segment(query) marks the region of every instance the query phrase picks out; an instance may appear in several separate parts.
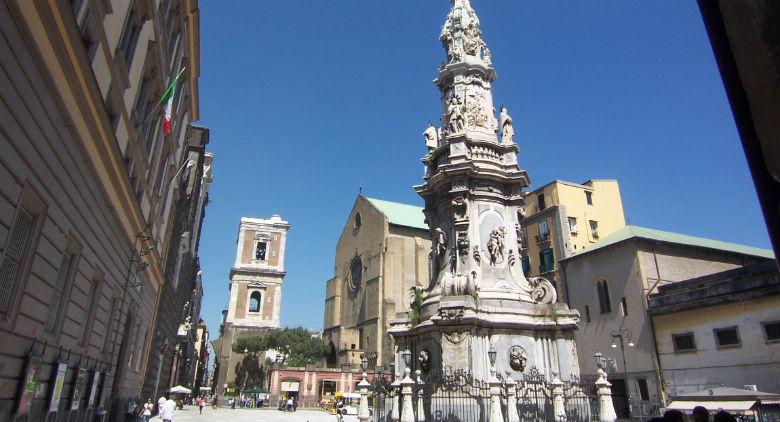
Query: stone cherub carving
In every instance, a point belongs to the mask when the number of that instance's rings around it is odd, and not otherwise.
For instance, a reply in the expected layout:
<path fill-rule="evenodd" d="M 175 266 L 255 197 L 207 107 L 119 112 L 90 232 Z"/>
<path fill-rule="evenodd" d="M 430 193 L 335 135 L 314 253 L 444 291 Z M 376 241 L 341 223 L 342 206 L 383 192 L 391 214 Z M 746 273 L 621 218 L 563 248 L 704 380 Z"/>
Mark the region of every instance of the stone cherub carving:
<path fill-rule="evenodd" d="M 480 35 L 481 35 L 479 30 L 474 23 L 475 22 L 470 22 L 464 31 L 464 39 L 463 44 L 466 54 L 473 56 L 479 56 L 480 50 L 483 44 L 483 42 Z"/>
<path fill-rule="evenodd" d="M 465 126 L 464 111 L 464 107 L 460 99 L 455 95 L 451 95 L 447 101 L 446 116 L 447 124 L 449 133 L 457 133 L 462 132 Z"/>
<path fill-rule="evenodd" d="M 509 115 L 506 107 L 502 105 L 500 109 L 500 125 L 502 134 L 501 143 L 504 144 L 510 144 L 513 142 L 514 132 L 513 128 L 512 119 Z"/>
<path fill-rule="evenodd" d="M 440 228 L 436 228 L 432 234 L 432 241 L 433 241 L 431 254 L 431 258 L 434 264 L 434 269 L 436 273 L 441 264 L 441 260 L 444 256 L 446 252 L 447 244 L 447 236 L 445 232 Z"/>
<path fill-rule="evenodd" d="M 439 135 L 438 131 L 431 121 L 428 126 L 423 133 L 426 146 L 429 151 L 436 149 L 438 146 L 439 139 Z"/>
<path fill-rule="evenodd" d="M 491 231 L 487 246 L 488 252 L 490 255 L 490 260 L 491 264 L 496 264 L 498 257 L 503 258 L 504 254 L 503 250 L 504 248 L 504 243 L 505 229 L 502 227 L 498 227 Z"/>
<path fill-rule="evenodd" d="M 470 243 L 466 232 L 461 232 L 458 234 L 457 245 L 458 251 L 461 258 L 463 261 L 468 255 Z"/>
<path fill-rule="evenodd" d="M 514 346 L 510 348 L 509 359 L 510 367 L 516 371 L 523 372 L 526 366 L 527 360 L 527 356 L 526 352 L 523 347 L 519 346 Z"/>
<path fill-rule="evenodd" d="M 430 368 L 430 353 L 425 349 L 419 352 L 419 366 L 421 370 L 427 372 Z"/>

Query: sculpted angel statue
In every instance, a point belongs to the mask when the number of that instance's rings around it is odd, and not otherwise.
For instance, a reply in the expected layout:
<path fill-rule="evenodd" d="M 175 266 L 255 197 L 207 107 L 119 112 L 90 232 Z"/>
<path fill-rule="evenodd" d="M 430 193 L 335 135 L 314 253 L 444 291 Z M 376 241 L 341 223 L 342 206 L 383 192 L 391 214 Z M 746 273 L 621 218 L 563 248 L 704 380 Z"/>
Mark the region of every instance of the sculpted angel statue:
<path fill-rule="evenodd" d="M 500 125 L 502 133 L 502 137 L 501 142 L 504 144 L 509 144 L 513 142 L 514 133 L 512 121 L 511 117 L 509 115 L 506 107 L 502 105 L 500 111 Z"/>

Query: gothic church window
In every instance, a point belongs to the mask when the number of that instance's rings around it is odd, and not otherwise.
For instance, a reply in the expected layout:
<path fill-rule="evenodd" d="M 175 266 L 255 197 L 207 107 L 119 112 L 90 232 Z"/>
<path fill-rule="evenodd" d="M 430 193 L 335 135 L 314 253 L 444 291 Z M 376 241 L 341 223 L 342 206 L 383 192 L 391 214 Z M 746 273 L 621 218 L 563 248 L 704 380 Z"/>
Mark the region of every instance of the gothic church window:
<path fill-rule="evenodd" d="M 602 314 L 611 312 L 611 304 L 607 281 L 603 279 L 597 282 L 597 293 L 600 307 L 600 311 Z"/>
<path fill-rule="evenodd" d="M 249 301 L 249 307 L 248 311 L 251 312 L 255 312 L 255 313 L 260 311 L 261 298 L 261 294 L 259 291 L 255 291 L 251 293 Z"/>
<path fill-rule="evenodd" d="M 257 242 L 255 250 L 255 259 L 260 260 L 266 260 L 267 246 L 267 242 L 261 241 Z"/>

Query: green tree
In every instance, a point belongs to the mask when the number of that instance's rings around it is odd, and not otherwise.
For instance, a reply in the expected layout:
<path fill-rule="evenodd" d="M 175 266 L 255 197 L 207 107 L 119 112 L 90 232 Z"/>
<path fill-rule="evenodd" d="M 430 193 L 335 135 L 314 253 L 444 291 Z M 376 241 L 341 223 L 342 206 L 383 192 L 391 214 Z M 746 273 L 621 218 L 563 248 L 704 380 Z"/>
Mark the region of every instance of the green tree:
<path fill-rule="evenodd" d="M 286 356 L 286 362 L 288 366 L 299 367 L 314 364 L 326 356 L 327 347 L 324 341 L 318 337 L 313 337 L 309 331 L 302 327 L 272 330 L 263 335 L 238 338 L 232 349 L 239 353 L 245 350 L 252 352 L 260 352 L 272 349 L 279 351 Z"/>
<path fill-rule="evenodd" d="M 254 388 L 263 388 L 265 379 L 263 366 L 259 360 L 259 355 L 254 352 L 246 354 L 242 360 L 236 363 L 235 370 L 236 375 L 235 382 L 241 389 Z"/>

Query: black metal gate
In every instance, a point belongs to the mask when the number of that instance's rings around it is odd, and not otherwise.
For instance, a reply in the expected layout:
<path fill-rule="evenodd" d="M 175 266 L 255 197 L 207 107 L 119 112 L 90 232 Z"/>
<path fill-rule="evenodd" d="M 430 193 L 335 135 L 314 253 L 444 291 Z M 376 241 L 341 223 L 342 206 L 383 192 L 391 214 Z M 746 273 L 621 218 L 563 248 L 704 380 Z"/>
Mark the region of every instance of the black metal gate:
<path fill-rule="evenodd" d="M 596 386 L 592 383 L 580 382 L 576 379 L 572 381 L 564 383 L 563 391 L 564 397 L 564 406 L 566 414 L 566 420 L 572 422 L 586 422 L 599 420 L 599 405 Z"/>
<path fill-rule="evenodd" d="M 543 374 L 540 373 L 537 368 L 531 368 L 528 373 L 523 375 L 517 386 L 517 409 L 519 417 L 522 422 L 540 421 L 555 422 L 551 392 Z"/>
<path fill-rule="evenodd" d="M 439 422 L 487 422 L 490 411 L 490 388 L 487 382 L 474 379 L 469 371 L 446 369 L 427 377 L 424 389 L 424 406 L 426 421 Z"/>
<path fill-rule="evenodd" d="M 377 376 L 375 376 L 371 384 L 369 401 L 371 422 L 390 422 L 395 396 L 398 393 L 392 384 L 390 379 L 383 376 L 382 372 L 377 372 Z"/>

